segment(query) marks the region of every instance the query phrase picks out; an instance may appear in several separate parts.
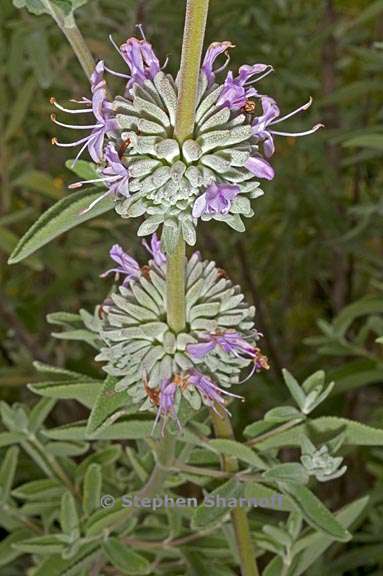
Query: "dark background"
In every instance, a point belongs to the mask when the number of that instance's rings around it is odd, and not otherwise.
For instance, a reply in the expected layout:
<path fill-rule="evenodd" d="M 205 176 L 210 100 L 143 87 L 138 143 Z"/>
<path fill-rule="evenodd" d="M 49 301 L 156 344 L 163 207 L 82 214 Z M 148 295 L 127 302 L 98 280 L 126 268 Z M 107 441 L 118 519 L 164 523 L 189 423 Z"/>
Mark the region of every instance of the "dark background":
<path fill-rule="evenodd" d="M 275 73 L 262 82 L 262 90 L 277 99 L 283 114 L 304 103 L 310 95 L 315 99 L 312 108 L 283 126 L 297 132 L 321 120 L 327 127 L 307 139 L 279 138 L 273 162 L 277 174 L 273 182 L 262 185 L 266 195 L 254 202 L 256 214 L 242 235 L 220 224 L 200 225 L 198 247 L 206 258 L 215 259 L 245 291 L 257 308 L 257 326 L 264 334 L 262 348 L 269 357 L 272 370 L 246 383 L 246 404 L 235 410 L 234 419 L 239 438 L 242 427 L 287 398 L 279 372 L 286 366 L 299 380 L 320 368 L 337 381 L 335 392 L 325 406 L 327 413 L 357 419 L 382 428 L 382 352 L 375 339 L 383 334 L 379 302 L 383 303 L 382 226 L 383 79 L 383 2 L 363 0 L 212 0 L 206 42 L 230 40 L 237 46 L 231 53 L 231 68 L 260 61 L 274 65 Z M 71 154 L 50 145 L 51 136 L 63 136 L 49 120 L 51 95 L 62 101 L 88 94 L 88 84 L 63 35 L 48 16 L 34 16 L 3 0 L 1 8 L 0 51 L 0 178 L 0 398 L 9 401 L 35 401 L 25 385 L 37 377 L 31 366 L 32 358 L 99 375 L 92 350 L 85 345 L 52 339 L 45 315 L 58 309 L 76 313 L 81 306 L 90 310 L 102 301 L 111 284 L 97 276 L 108 267 L 108 248 L 117 241 L 138 260 L 145 256 L 135 234 L 138 221 L 123 221 L 115 214 L 99 217 L 59 238 L 19 265 L 7 267 L 6 260 L 18 239 L 45 209 L 70 192 L 67 185 L 75 178 L 63 165 Z M 162 62 L 169 55 L 168 69 L 173 73 L 178 67 L 185 4 L 179 0 L 92 0 L 76 12 L 78 24 L 95 56 L 106 60 L 112 69 L 125 69 L 108 39 L 110 33 L 119 44 L 135 32 L 135 24 L 140 21 Z M 362 451 L 349 455 L 349 474 L 323 491 L 329 503 L 338 506 L 369 489 L 380 494 L 383 476 L 383 459 L 377 451 Z M 79 407 L 69 402 L 56 416 L 58 424 L 78 416 Z M 352 574 L 379 574 L 379 559 L 368 557 L 363 570 Z M 330 332 L 338 316 L 352 319 L 345 333 Z M 367 314 L 365 300 L 373 298 L 378 305 Z M 370 518 L 366 527 L 379 534 L 383 525 L 372 527 Z M 119 82 L 112 78 L 112 89 L 121 89 Z"/>

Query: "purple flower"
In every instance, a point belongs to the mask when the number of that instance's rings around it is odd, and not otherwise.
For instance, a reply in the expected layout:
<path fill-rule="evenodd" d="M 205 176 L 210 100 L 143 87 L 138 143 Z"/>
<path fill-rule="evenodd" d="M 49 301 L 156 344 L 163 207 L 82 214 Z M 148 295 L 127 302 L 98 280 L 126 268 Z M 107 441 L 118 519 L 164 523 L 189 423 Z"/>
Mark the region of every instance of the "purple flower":
<path fill-rule="evenodd" d="M 223 332 L 219 332 L 202 334 L 201 338 L 207 341 L 194 344 L 188 344 L 186 350 L 189 355 L 197 359 L 203 359 L 210 351 L 214 350 L 216 346 L 220 346 L 225 352 L 234 354 L 236 356 L 244 355 L 253 358 L 256 354 L 256 348 L 248 343 L 237 331 L 227 331 Z"/>
<path fill-rule="evenodd" d="M 208 48 L 205 55 L 201 68 L 206 77 L 208 82 L 208 86 L 210 86 L 214 83 L 216 74 L 223 70 L 226 66 L 228 62 L 229 58 L 227 57 L 225 64 L 217 69 L 214 69 L 214 64 L 217 57 L 226 52 L 229 48 L 235 47 L 232 43 L 228 41 L 221 42 L 213 42 Z"/>
<path fill-rule="evenodd" d="M 140 267 L 136 260 L 130 256 L 117 244 L 112 246 L 112 247 L 109 253 L 111 258 L 119 265 L 114 268 L 108 270 L 99 276 L 104 277 L 112 273 L 116 273 L 126 276 L 122 285 L 126 285 L 129 281 L 133 279 L 138 278 L 141 272 Z"/>
<path fill-rule="evenodd" d="M 244 163 L 245 167 L 257 177 L 262 179 L 273 180 L 275 173 L 273 168 L 268 161 L 267 161 L 259 155 L 251 157 Z"/>
<path fill-rule="evenodd" d="M 218 415 L 219 413 L 216 408 L 216 404 L 218 404 L 228 413 L 229 413 L 225 406 L 225 401 L 224 396 L 233 397 L 243 399 L 242 397 L 228 392 L 219 387 L 208 377 L 195 369 L 191 369 L 189 373 L 188 383 L 192 385 L 196 388 L 206 405 L 210 406 Z"/>
<path fill-rule="evenodd" d="M 193 217 L 197 218 L 204 214 L 227 214 L 230 210 L 232 201 L 240 191 L 240 186 L 222 183 L 217 184 L 213 183 L 208 186 L 205 192 L 197 198 L 194 204 L 192 213 Z"/>
<path fill-rule="evenodd" d="M 147 250 L 153 257 L 155 264 L 159 267 L 166 263 L 166 258 L 165 254 L 161 251 L 161 243 L 155 232 L 151 237 L 150 246 L 145 239 L 142 243 Z"/>
<path fill-rule="evenodd" d="M 269 128 L 285 120 L 310 107 L 312 102 L 311 97 L 308 102 L 289 113 L 281 117 L 279 107 L 273 98 L 266 96 L 262 96 L 261 101 L 263 112 L 261 116 L 254 118 L 252 124 L 253 134 L 263 145 L 265 156 L 268 158 L 272 156 L 275 150 L 273 135 L 289 136 L 296 137 L 308 135 L 313 133 L 323 126 L 323 124 L 317 124 L 311 129 L 303 132 L 291 133 L 277 131 Z"/>
<path fill-rule="evenodd" d="M 140 85 L 144 84 L 145 80 L 150 79 L 152 80 L 160 70 L 160 64 L 158 59 L 154 52 L 151 44 L 144 39 L 139 40 L 134 37 L 128 39 L 125 43 L 120 46 L 120 54 L 128 65 L 130 70 L 130 76 L 126 75 L 129 79 L 127 87 L 129 89 L 136 83 Z"/>
<path fill-rule="evenodd" d="M 53 138 L 52 143 L 62 147 L 73 147 L 82 145 L 80 150 L 75 159 L 74 164 L 78 159 L 86 148 L 88 148 L 89 153 L 94 162 L 100 162 L 103 158 L 103 145 L 106 134 L 117 127 L 116 123 L 112 116 L 112 112 L 111 105 L 106 96 L 106 84 L 103 78 L 104 70 L 104 65 L 103 61 L 99 61 L 91 77 L 92 100 L 85 98 L 79 101 L 88 108 L 74 109 L 68 109 L 63 107 L 56 102 L 54 98 L 51 98 L 51 103 L 58 109 L 72 114 L 87 113 L 93 113 L 96 119 L 96 124 L 86 125 L 71 125 L 62 123 L 56 120 L 54 113 L 51 116 L 52 121 L 61 126 L 72 129 L 91 130 L 89 135 L 71 143 L 62 143 Z"/>
<path fill-rule="evenodd" d="M 164 379 L 161 383 L 160 387 L 159 396 L 159 404 L 156 417 L 153 426 L 152 435 L 161 416 L 163 419 L 163 425 L 161 430 L 161 434 L 163 434 L 167 418 L 169 414 L 175 419 L 180 427 L 180 424 L 176 414 L 175 407 L 175 403 L 177 388 L 177 384 L 170 379 Z"/>
<path fill-rule="evenodd" d="M 258 91 L 250 85 L 257 82 L 273 71 L 273 67 L 263 64 L 256 64 L 251 66 L 247 65 L 240 66 L 238 77 L 234 78 L 231 71 L 228 73 L 223 88 L 217 101 L 217 106 L 226 106 L 234 110 L 241 109 L 245 104 L 248 98 L 258 96 Z M 256 78 L 252 78 L 260 74 L 262 75 Z"/>
<path fill-rule="evenodd" d="M 108 187 L 110 193 L 116 196 L 120 196 L 129 197 L 129 172 L 127 167 L 122 163 L 118 153 L 113 143 L 109 143 L 105 150 L 105 159 L 108 165 L 102 170 L 102 174 L 104 177 L 104 181 Z"/>
<path fill-rule="evenodd" d="M 76 189 L 81 187 L 86 184 L 104 183 L 108 188 L 107 192 L 103 193 L 97 198 L 85 209 L 81 211 L 81 215 L 92 209 L 97 203 L 107 196 L 113 194 L 116 198 L 119 196 L 129 197 L 129 173 L 128 169 L 121 161 L 114 144 L 110 141 L 105 150 L 105 159 L 107 163 L 106 167 L 101 170 L 102 177 L 73 183 L 68 187 L 71 189 Z"/>

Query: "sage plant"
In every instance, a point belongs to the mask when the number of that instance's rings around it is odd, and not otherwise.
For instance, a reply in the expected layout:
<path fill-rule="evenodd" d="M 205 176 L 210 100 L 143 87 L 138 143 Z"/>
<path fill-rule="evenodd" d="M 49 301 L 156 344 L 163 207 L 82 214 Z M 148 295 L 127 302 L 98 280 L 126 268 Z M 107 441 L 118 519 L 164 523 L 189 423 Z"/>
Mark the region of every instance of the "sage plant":
<path fill-rule="evenodd" d="M 230 68 L 230 40 L 214 42 L 201 55 L 209 0 L 188 0 L 180 68 L 176 79 L 166 72 L 166 62 L 159 57 L 142 29 L 119 45 L 111 39 L 122 60 L 117 71 L 100 61 L 94 63 L 74 20 L 72 5 L 69 16 L 58 1 L 41 0 L 42 9 L 52 15 L 70 42 L 90 80 L 90 93 L 68 106 L 51 99 L 53 120 L 61 132 L 51 142 L 60 147 L 77 149 L 69 167 L 77 173 L 80 158 L 88 176 L 69 185 L 73 191 L 50 210 L 21 239 L 9 261 L 14 264 L 69 228 L 113 208 L 122 219 L 141 218 L 138 233 L 150 257 L 144 265 L 129 254 L 129 246 L 114 244 L 110 249 L 111 268 L 97 272 L 105 286 L 105 298 L 93 312 L 49 314 L 48 321 L 62 327 L 56 338 L 86 341 L 95 351 L 100 379 L 36 362 L 36 368 L 51 379 L 30 386 L 42 398 L 32 409 L 2 404 L 1 416 L 7 431 L 0 434 L 2 445 L 19 444 L 46 477 L 12 488 L 19 450 L 11 446 L 0 471 L 5 528 L 16 533 L 8 537 L 8 561 L 29 553 L 34 576 L 81 574 L 227 574 L 300 576 L 333 543 L 350 539 L 348 528 L 362 513 L 368 501 L 362 498 L 332 514 L 312 491 L 313 482 L 329 482 L 343 475 L 347 467 L 340 452 L 345 445 L 382 445 L 382 432 L 346 419 L 310 416 L 334 389 L 319 370 L 300 384 L 286 370 L 283 377 L 294 404 L 275 407 L 243 431 L 247 441 L 236 441 L 230 419 L 231 406 L 246 399 L 240 386 L 270 367 L 262 348 L 262 334 L 256 329 L 256 311 L 220 264 L 205 260 L 198 250 L 186 255 L 185 244 L 196 245 L 198 226 L 209 220 L 223 221 L 236 232 L 244 232 L 243 219 L 254 216 L 251 202 L 263 195 L 259 181 L 274 179 L 273 157 L 279 137 L 312 135 L 322 124 L 298 132 L 280 131 L 278 124 L 309 108 L 311 100 L 284 115 L 273 97 L 266 95 L 266 77 L 274 71 L 267 63 L 244 63 L 237 71 Z M 76 399 L 90 412 L 87 420 L 51 430 L 43 425 L 56 400 Z M 279 450 L 290 445 L 300 450 L 295 462 L 280 460 Z M 107 85 L 108 74 L 120 78 L 120 94 L 113 97 Z M 64 136 L 70 129 L 84 130 L 82 138 L 72 141 Z M 180 504 L 192 486 L 199 497 Z M 268 509 L 268 522 L 258 508 Z M 70 123 L 63 120 L 64 114 L 75 118 Z M 86 152 L 93 162 L 83 163 Z M 83 115 L 87 124 L 76 121 Z"/>

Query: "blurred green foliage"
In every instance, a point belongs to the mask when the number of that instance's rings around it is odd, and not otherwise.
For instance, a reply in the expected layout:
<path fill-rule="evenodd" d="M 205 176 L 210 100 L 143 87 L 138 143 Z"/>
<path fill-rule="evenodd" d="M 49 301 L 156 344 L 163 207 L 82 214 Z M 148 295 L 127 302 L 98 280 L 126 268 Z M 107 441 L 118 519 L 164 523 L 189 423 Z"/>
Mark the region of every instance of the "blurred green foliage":
<path fill-rule="evenodd" d="M 272 183 L 265 184 L 265 196 L 257 202 L 255 218 L 249 223 L 243 236 L 217 225 L 200 226 L 199 249 L 228 271 L 232 279 L 241 284 L 258 308 L 258 328 L 264 333 L 263 348 L 270 358 L 272 369 L 266 377 L 258 376 L 246 385 L 246 405 L 233 415 L 241 428 L 286 397 L 279 373 L 284 366 L 303 378 L 319 367 L 327 370 L 337 383 L 328 406 L 338 416 L 355 417 L 382 428 L 382 351 L 375 337 L 383 335 L 382 211 L 383 93 L 383 0 L 257 0 L 212 0 L 206 41 L 230 39 L 236 46 L 231 55 L 231 66 L 261 61 L 274 65 L 275 73 L 262 82 L 262 89 L 277 99 L 282 111 L 289 111 L 314 96 L 313 109 L 289 122 L 293 131 L 322 120 L 327 128 L 307 139 L 279 139 L 273 163 L 278 174 Z M 17 266 L 8 267 L 6 261 L 17 240 L 44 210 L 67 194 L 73 175 L 65 168 L 66 152 L 51 146 L 50 139 L 58 132 L 49 119 L 51 94 L 62 101 L 88 94 L 87 82 L 66 40 L 48 14 L 37 17 L 5 0 L 1 6 L 0 43 L 0 261 L 0 396 L 8 401 L 30 399 L 25 384 L 36 379 L 30 365 L 33 358 L 96 375 L 101 373 L 85 345 L 52 340 L 45 316 L 58 309 L 76 313 L 81 306 L 90 309 L 104 298 L 111 285 L 97 277 L 108 265 L 108 248 L 117 241 L 135 257 L 144 256 L 135 236 L 136 222 L 126 222 L 109 213 L 72 230 Z M 91 0 L 76 12 L 78 24 L 94 56 L 106 59 L 111 68 L 123 71 L 123 65 L 108 38 L 110 33 L 118 43 L 133 34 L 139 21 L 163 62 L 168 57 L 170 71 L 177 69 L 182 33 L 183 3 L 166 0 Z M 379 503 L 383 478 L 382 453 L 353 455 L 347 477 L 339 480 L 339 494 L 324 494 L 338 505 L 374 485 Z M 374 545 L 380 538 L 382 523 L 372 514 L 360 535 L 360 546 Z M 335 563 L 335 574 L 349 574 L 359 566 L 354 548 Z M 364 552 L 363 570 L 352 574 L 381 574 L 382 555 Z M 55 414 L 56 425 L 72 419 L 77 406 L 68 404 L 67 410 Z"/>

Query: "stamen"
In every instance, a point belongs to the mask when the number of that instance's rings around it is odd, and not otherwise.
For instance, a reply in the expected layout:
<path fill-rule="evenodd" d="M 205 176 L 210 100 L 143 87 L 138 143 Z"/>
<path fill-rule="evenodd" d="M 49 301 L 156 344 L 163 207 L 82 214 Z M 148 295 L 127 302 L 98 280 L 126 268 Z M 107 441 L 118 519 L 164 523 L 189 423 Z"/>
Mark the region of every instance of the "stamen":
<path fill-rule="evenodd" d="M 120 49 L 113 39 L 111 33 L 109 36 L 109 39 L 112 44 L 119 54 L 123 57 L 123 55 Z"/>
<path fill-rule="evenodd" d="M 108 190 L 108 191 L 99 196 L 99 197 L 92 202 L 91 203 L 86 209 L 81 210 L 79 214 L 82 215 L 87 213 L 97 204 L 104 198 L 110 194 L 110 190 Z"/>
<path fill-rule="evenodd" d="M 242 380 L 238 382 L 238 384 L 242 384 L 246 382 L 252 377 L 256 370 L 256 365 L 254 361 L 254 364 L 250 372 L 247 377 L 246 377 Z"/>
<path fill-rule="evenodd" d="M 80 129 L 80 130 L 84 129 L 87 130 L 95 128 L 101 128 L 103 124 L 96 123 L 98 124 L 90 125 L 71 125 L 63 123 L 57 120 L 55 114 L 52 113 L 50 116 L 51 120 L 57 125 L 61 126 L 65 128 L 76 129 Z"/>
<path fill-rule="evenodd" d="M 71 143 L 63 143 L 58 141 L 56 137 L 52 138 L 51 143 L 52 141 L 52 144 L 62 147 L 74 147 L 83 143 L 87 143 L 89 139 L 89 136 L 86 137 L 81 139 L 75 142 Z"/>
<path fill-rule="evenodd" d="M 83 152 L 90 144 L 94 139 L 94 137 L 88 136 L 89 137 L 85 139 L 85 143 L 84 144 L 81 148 L 79 152 L 77 154 L 74 160 L 71 165 L 71 168 L 74 168 L 78 160 Z"/>
<path fill-rule="evenodd" d="M 141 24 L 137 24 L 136 26 L 139 30 L 143 39 L 146 42 L 147 41 L 143 30 L 143 25 Z"/>
<path fill-rule="evenodd" d="M 311 96 L 309 100 L 309 101 L 304 104 L 293 111 L 279 118 L 272 122 L 273 125 L 283 121 L 295 115 L 300 112 L 308 109 L 311 105 L 313 100 Z"/>
<path fill-rule="evenodd" d="M 256 78 L 251 80 L 246 81 L 244 85 L 245 87 L 260 81 L 271 73 L 274 72 L 274 68 L 270 65 L 268 69 L 262 74 Z"/>
<path fill-rule="evenodd" d="M 215 70 L 214 69 L 214 74 L 217 74 L 223 71 L 228 65 L 230 61 L 230 54 L 228 51 L 224 51 L 226 52 L 224 53 L 226 57 L 225 63 Z M 234 45 L 230 46 L 233 47 L 234 47 Z"/>
<path fill-rule="evenodd" d="M 80 109 L 69 109 L 64 107 L 58 103 L 54 97 L 51 97 L 49 101 L 50 103 L 60 110 L 67 113 L 77 114 L 84 113 L 92 113 L 93 111 L 94 110 L 88 108 Z"/>
<path fill-rule="evenodd" d="M 117 72 L 105 66 L 105 70 L 109 73 L 117 77 L 121 77 L 125 79 L 130 79 L 131 77 L 130 75 L 122 73 Z"/>
<path fill-rule="evenodd" d="M 161 67 L 161 70 L 165 68 L 167 66 L 170 56 L 167 56 L 164 63 Z"/>
<path fill-rule="evenodd" d="M 91 105 L 92 103 L 92 102 L 89 98 L 83 97 L 80 99 L 70 99 L 69 101 L 71 102 L 84 104 L 85 103 Z"/>
<path fill-rule="evenodd" d="M 86 184 L 90 184 L 99 182 L 110 181 L 118 179 L 121 176 L 117 175 L 113 175 L 115 176 L 107 176 L 100 178 L 88 180 L 80 181 L 73 183 L 68 186 L 69 189 L 76 189 L 81 187 Z"/>
<path fill-rule="evenodd" d="M 304 132 L 292 133 L 269 130 L 270 133 L 275 135 L 291 137 L 296 137 L 305 136 L 311 134 L 324 127 L 324 125 L 322 124 L 318 124 L 313 127 L 313 128 L 309 130 Z"/>

